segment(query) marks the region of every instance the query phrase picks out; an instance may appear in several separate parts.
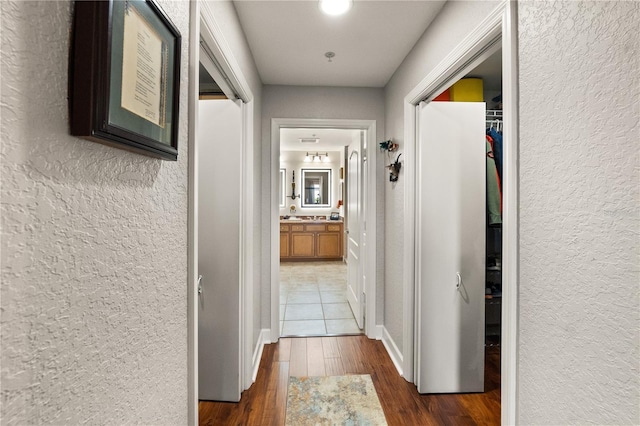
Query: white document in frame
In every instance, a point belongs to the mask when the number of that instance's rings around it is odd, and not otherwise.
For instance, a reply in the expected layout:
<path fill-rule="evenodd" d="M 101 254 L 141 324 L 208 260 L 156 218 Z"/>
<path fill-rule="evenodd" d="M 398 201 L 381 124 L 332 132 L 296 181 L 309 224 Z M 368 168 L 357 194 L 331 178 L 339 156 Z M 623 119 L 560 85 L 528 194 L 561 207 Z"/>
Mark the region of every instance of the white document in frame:
<path fill-rule="evenodd" d="M 163 91 L 164 87 L 163 80 L 163 43 L 160 37 L 134 7 L 130 6 L 126 8 L 124 19 L 123 61 L 121 107 L 159 126 L 164 128 L 164 100 Z"/>

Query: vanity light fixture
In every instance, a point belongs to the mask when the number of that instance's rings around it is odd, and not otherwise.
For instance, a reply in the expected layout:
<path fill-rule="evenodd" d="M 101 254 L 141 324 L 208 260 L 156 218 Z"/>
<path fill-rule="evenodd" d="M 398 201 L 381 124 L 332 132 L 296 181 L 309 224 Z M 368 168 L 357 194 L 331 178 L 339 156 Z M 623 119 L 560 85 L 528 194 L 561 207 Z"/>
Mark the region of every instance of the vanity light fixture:
<path fill-rule="evenodd" d="M 309 154 L 309 152 L 307 152 L 305 158 L 304 157 L 304 162 L 312 162 L 317 163 L 324 162 L 326 163 L 331 162 L 327 152 L 323 154 L 319 153 L 318 152 Z"/>
<path fill-rule="evenodd" d="M 319 7 L 322 12 L 328 15 L 334 16 L 341 15 L 347 12 L 351 9 L 353 3 L 352 0 L 319 0 Z"/>

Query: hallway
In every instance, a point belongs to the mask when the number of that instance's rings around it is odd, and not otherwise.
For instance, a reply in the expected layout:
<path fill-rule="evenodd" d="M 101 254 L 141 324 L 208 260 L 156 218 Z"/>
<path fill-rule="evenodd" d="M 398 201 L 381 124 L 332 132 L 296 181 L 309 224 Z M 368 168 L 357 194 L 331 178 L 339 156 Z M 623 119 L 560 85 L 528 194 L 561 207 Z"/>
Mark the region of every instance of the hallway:
<path fill-rule="evenodd" d="M 281 338 L 278 343 L 265 346 L 256 381 L 243 395 L 239 403 L 199 402 L 200 425 L 284 425 L 289 376 L 324 376 L 354 374 L 370 374 L 389 425 L 500 425 L 500 357 L 498 348 L 487 348 L 485 363 L 485 394 L 418 395 L 414 385 L 407 382 L 400 376 L 380 341 L 371 340 L 364 336 L 338 336 L 340 337 Z"/>

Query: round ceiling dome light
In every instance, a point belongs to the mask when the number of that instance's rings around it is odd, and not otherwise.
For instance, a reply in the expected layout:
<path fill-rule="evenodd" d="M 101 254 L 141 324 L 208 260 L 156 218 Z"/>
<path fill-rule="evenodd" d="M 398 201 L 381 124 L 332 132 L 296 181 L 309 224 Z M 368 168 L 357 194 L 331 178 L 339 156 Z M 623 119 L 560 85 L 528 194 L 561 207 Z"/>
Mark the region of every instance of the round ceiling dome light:
<path fill-rule="evenodd" d="M 319 7 L 322 12 L 328 15 L 336 16 L 343 14 L 347 12 L 351 9 L 352 5 L 352 0 L 319 0 Z"/>

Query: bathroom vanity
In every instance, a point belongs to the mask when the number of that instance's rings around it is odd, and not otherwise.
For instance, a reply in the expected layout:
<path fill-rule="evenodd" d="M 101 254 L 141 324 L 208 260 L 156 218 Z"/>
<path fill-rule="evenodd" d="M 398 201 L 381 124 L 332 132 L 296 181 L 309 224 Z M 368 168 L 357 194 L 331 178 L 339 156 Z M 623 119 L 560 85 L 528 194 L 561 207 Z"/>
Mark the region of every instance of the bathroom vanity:
<path fill-rule="evenodd" d="M 294 219 L 280 219 L 280 261 L 291 261 L 302 260 L 306 261 L 323 260 L 343 260 L 343 240 L 344 224 L 342 219 L 338 220 L 325 220 L 327 219 L 316 220 L 309 218 L 302 219 L 298 218 Z"/>

